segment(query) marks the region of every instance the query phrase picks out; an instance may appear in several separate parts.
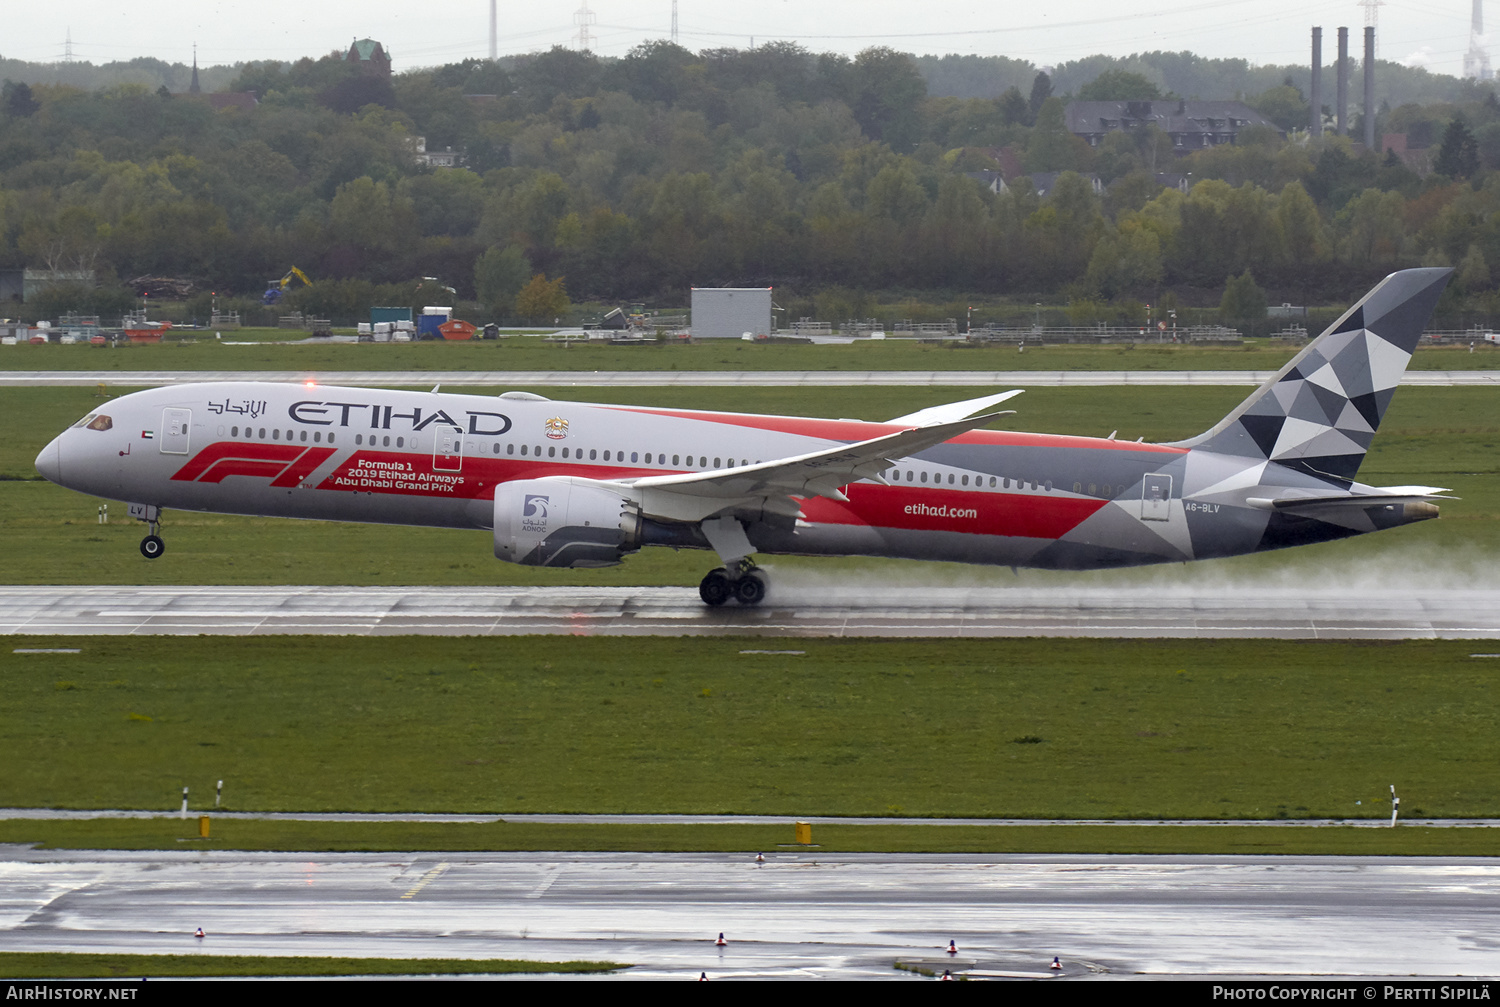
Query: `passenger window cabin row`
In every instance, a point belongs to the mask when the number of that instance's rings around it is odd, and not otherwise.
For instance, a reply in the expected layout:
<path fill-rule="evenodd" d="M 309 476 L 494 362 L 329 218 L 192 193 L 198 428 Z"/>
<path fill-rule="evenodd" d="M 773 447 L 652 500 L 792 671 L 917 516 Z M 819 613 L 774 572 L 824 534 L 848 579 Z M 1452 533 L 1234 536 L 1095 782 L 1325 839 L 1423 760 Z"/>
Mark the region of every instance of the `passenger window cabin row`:
<path fill-rule="evenodd" d="M 988 489 L 1011 489 L 1014 482 L 1014 489 L 1020 490 L 1029 489 L 1033 491 L 1040 489 L 1046 492 L 1051 492 L 1054 486 L 1050 480 L 1034 480 L 1012 479 L 1008 477 L 988 476 Z M 886 474 L 892 484 L 916 482 L 920 484 L 929 484 L 929 471 L 891 469 Z M 958 474 L 949 472 L 946 477 L 946 484 L 950 486 L 967 487 L 971 486 L 971 476 L 967 474 Z M 977 488 L 985 488 L 985 476 L 975 474 L 972 478 L 972 487 Z M 930 482 L 934 485 L 941 485 L 945 482 L 943 473 L 932 473 Z"/>
<path fill-rule="evenodd" d="M 669 462 L 666 453 L 631 451 L 628 463 L 689 468 L 736 468 L 735 458 L 712 457 L 712 466 L 708 456 L 672 454 Z M 622 450 L 571 448 L 567 446 L 546 445 L 546 457 L 578 461 L 582 460 L 626 463 L 626 452 Z M 276 441 L 325 443 L 325 432 L 317 430 L 284 431 L 278 428 L 254 428 L 246 426 L 244 430 L 244 438 Z M 939 485 L 944 484 L 944 474 L 912 469 L 891 469 L 885 474 L 891 484 L 908 483 Z M 1027 480 L 988 476 L 988 489 L 1014 489 L 1051 492 L 1054 486 L 1050 480 Z M 543 446 L 507 442 L 504 449 L 506 456 L 542 458 Z M 946 484 L 950 486 L 984 488 L 986 476 L 946 473 Z M 401 435 L 371 435 L 367 436 L 369 446 L 405 448 L 407 439 Z M 1109 484 L 1088 483 L 1086 489 L 1087 495 L 1111 498 L 1115 487 Z M 1077 481 L 1072 486 L 1075 494 L 1085 494 L 1085 485 Z M 366 434 L 355 434 L 355 445 L 366 446 Z M 492 455 L 501 455 L 501 442 L 496 441 L 491 444 Z M 241 434 L 241 427 L 232 426 L 229 434 L 237 439 Z M 326 443 L 335 444 L 335 432 L 326 432 Z M 752 463 L 742 457 L 737 465 L 742 468 Z"/>

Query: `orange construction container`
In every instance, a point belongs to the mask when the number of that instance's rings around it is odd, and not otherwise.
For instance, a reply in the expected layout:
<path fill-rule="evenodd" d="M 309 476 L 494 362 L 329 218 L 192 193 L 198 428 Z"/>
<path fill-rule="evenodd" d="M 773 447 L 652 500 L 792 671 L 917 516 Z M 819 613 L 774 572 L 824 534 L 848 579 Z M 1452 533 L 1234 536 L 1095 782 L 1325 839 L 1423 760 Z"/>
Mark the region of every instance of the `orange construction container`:
<path fill-rule="evenodd" d="M 445 340 L 470 340 L 476 330 L 476 326 L 466 321 L 460 320 L 451 320 L 439 326 L 439 330 Z"/>

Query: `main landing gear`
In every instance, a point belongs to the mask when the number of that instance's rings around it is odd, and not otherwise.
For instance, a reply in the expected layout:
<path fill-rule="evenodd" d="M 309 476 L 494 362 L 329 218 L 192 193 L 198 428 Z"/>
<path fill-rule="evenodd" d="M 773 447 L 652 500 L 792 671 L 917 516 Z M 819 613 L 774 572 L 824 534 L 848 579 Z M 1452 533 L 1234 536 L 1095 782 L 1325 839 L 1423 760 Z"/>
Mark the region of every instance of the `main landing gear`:
<path fill-rule="evenodd" d="M 764 573 L 746 558 L 731 569 L 723 567 L 710 571 L 700 583 L 700 596 L 704 603 L 712 607 L 722 606 L 732 597 L 743 606 L 756 606 L 766 597 L 767 583 Z"/>

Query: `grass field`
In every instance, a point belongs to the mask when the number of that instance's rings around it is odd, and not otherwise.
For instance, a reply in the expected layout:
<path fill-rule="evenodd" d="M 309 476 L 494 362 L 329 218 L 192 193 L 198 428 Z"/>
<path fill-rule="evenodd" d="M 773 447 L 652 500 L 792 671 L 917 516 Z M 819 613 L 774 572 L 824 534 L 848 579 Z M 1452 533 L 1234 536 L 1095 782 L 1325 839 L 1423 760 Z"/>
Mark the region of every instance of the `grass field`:
<path fill-rule="evenodd" d="M 0 370 L 519 370 L 1142 370 L 1276 370 L 1298 349 L 1288 344 L 1260 339 L 1239 347 L 1142 343 L 1136 347 L 1063 344 L 1025 349 L 954 342 L 940 344 L 901 340 L 869 341 L 848 345 L 753 344 L 734 340 L 712 340 L 695 343 L 666 342 L 635 346 L 550 344 L 540 337 L 513 337 L 498 341 L 434 342 L 399 344 L 316 344 L 272 342 L 228 346 L 210 337 L 196 341 L 102 347 L 51 344 L 0 347 Z M 1413 358 L 1413 369 L 1459 370 L 1500 368 L 1500 347 L 1483 343 L 1471 354 L 1467 347 L 1425 347 Z"/>
<path fill-rule="evenodd" d="M 192 787 L 192 809 L 211 806 L 214 781 L 224 779 L 225 810 L 690 813 L 1075 818 L 1384 818 L 1393 782 L 1410 817 L 1500 816 L 1500 661 L 1470 657 L 1476 646 L 1465 642 L 1343 643 L 1255 641 L 933 640 L 805 640 L 802 655 L 741 654 L 747 643 L 732 639 L 570 638 L 136 638 L 25 639 L 25 647 L 79 646 L 81 654 L 0 654 L 0 807 L 176 808 L 182 786 Z M 5 839 L 23 842 L 39 825 L 6 825 Z"/>
<path fill-rule="evenodd" d="M 607 962 L 536 962 L 512 960 L 285 957 L 207 954 L 193 955 L 152 955 L 0 952 L 0 979 L 120 979 L 168 977 L 283 976 L 311 977 L 328 976 L 522 974 L 533 973 L 593 973 L 614 971 L 628 966 Z"/>
<path fill-rule="evenodd" d="M 0 820 L 0 842 L 36 843 L 45 849 L 202 850 L 289 852 L 524 852 L 528 851 L 776 853 L 793 842 L 792 826 L 718 825 L 319 823 L 214 819 L 209 840 L 198 838 L 196 818 L 187 822 L 172 820 L 109 820 L 50 822 Z M 1077 825 L 957 826 L 924 824 L 856 825 L 819 823 L 812 831 L 816 847 L 796 848 L 805 858 L 850 853 L 1205 855 L 1368 856 L 1500 856 L 1500 830 L 1485 828 L 1440 828 L 1404 825 L 1394 829 L 1347 826 L 1153 826 Z"/>
<path fill-rule="evenodd" d="M 0 440 L 0 541 L 6 542 L 5 579 L 8 583 L 205 584 L 344 584 L 695 585 L 710 564 L 706 553 L 648 549 L 615 568 L 586 571 L 533 569 L 494 561 L 490 533 L 235 517 L 168 511 L 165 532 L 169 550 L 159 561 L 145 561 L 135 549 L 143 531 L 115 505 L 109 525 L 97 524 L 98 500 L 42 482 L 33 469 L 34 456 L 52 436 L 101 403 L 91 388 L 19 388 L 0 391 L 7 436 Z M 1500 550 L 1500 423 L 1493 390 L 1482 388 L 1406 388 L 1396 396 L 1360 476 L 1373 483 L 1451 486 L 1460 500 L 1444 503 L 1442 520 L 1353 540 L 1184 568 L 1178 566 L 1093 575 L 1097 580 L 1281 575 L 1392 556 L 1400 567 L 1485 575 Z M 1000 421 L 1020 429 L 1100 436 L 1118 428 L 1123 439 L 1174 440 L 1205 430 L 1243 398 L 1242 388 L 1145 388 L 1037 388 L 1011 403 L 1019 413 Z M 682 389 L 552 390 L 560 398 L 794 414 L 881 418 L 973 395 L 973 389 L 936 388 L 826 389 L 772 388 Z M 1008 585 L 1016 582 L 1009 571 L 887 561 L 780 558 L 779 566 L 862 577 L 913 578 L 926 582 L 957 576 Z M 1023 571 L 1021 583 L 1072 582 L 1077 576 Z"/>

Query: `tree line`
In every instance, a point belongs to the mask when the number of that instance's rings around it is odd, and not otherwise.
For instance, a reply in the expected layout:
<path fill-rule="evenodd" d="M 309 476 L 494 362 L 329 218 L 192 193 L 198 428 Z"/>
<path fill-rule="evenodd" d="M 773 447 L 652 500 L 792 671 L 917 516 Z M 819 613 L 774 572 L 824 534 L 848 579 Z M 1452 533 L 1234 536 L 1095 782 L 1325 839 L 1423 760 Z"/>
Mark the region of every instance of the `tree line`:
<path fill-rule="evenodd" d="M 1169 293 L 1184 305 L 1217 305 L 1230 277 L 1247 277 L 1273 301 L 1335 301 L 1392 267 L 1442 262 L 1460 270 L 1444 310 L 1455 317 L 1491 312 L 1500 243 L 1500 106 L 1488 86 L 1454 83 L 1451 100 L 1381 109 L 1376 132 L 1406 132 L 1410 146 L 1431 145 L 1431 174 L 1331 135 L 1315 142 L 1296 132 L 1309 115 L 1304 93 L 1290 76 L 1245 99 L 1287 132 L 1247 129 L 1236 144 L 1180 156 L 1156 130 L 1111 134 L 1095 149 L 1065 129 L 1067 99 L 1171 96 L 1167 79 L 1115 64 L 1066 86 L 1030 69 L 978 97 L 931 94 L 921 59 L 880 47 L 851 58 L 785 44 L 694 52 L 660 41 L 613 60 L 565 49 L 371 78 L 335 54 L 291 63 L 245 63 L 225 88 L 259 95 L 255 108 L 214 110 L 205 100 L 135 83 L 95 89 L 7 81 L 0 95 L 0 266 L 94 271 L 101 286 L 44 299 L 47 308 L 111 305 L 134 295 L 119 282 L 143 275 L 192 277 L 207 292 L 251 298 L 294 264 L 314 275 L 314 286 L 291 293 L 289 303 L 321 317 L 360 318 L 371 304 L 443 296 L 473 302 L 469 313 L 511 322 L 553 314 L 563 299 L 684 303 L 689 286 L 776 286 L 783 302 L 861 305 L 874 290 L 939 301 L 964 296 L 1069 302 L 1079 317 L 1125 312 Z M 417 159 L 416 136 L 432 151 L 451 147 L 466 159 L 462 169 L 430 169 Z M 1042 198 L 1024 173 L 1064 172 Z M 1187 175 L 1188 192 L 1158 184 L 1160 172 Z M 1011 169 L 1004 191 L 992 191 L 993 173 Z"/>

